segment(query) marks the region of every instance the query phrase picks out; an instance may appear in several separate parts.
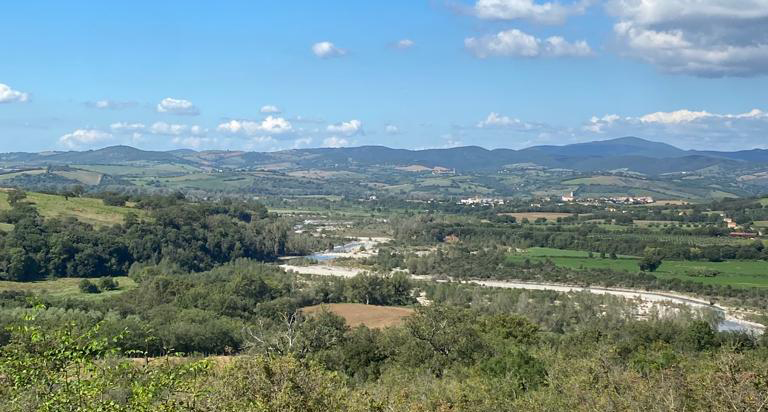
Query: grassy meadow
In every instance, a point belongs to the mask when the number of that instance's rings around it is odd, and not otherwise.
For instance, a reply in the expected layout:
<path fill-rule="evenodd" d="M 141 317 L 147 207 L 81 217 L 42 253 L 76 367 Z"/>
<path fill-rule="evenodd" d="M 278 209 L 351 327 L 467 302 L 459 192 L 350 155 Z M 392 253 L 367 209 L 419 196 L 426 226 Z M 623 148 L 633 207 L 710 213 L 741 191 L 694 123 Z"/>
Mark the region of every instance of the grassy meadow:
<path fill-rule="evenodd" d="M 26 291 L 38 294 L 44 294 L 56 297 L 65 298 L 73 298 L 83 300 L 98 300 L 117 295 L 131 289 L 135 288 L 137 285 L 132 279 L 126 276 L 113 277 L 119 284 L 119 289 L 111 291 L 106 291 L 96 294 L 82 293 L 79 288 L 79 283 L 83 278 L 62 278 L 30 282 L 0 281 L 0 291 Z M 98 279 L 90 279 L 93 283 L 98 283 Z"/>
<path fill-rule="evenodd" d="M 681 261 L 665 260 L 654 275 L 661 278 L 674 278 L 708 284 L 729 285 L 733 287 L 768 287 L 768 262 L 762 261 L 755 261 L 733 260 L 722 262 L 694 261 Z M 638 257 L 620 255 L 618 259 L 600 258 L 598 254 L 593 254 L 593 258 L 588 258 L 588 252 L 545 248 L 531 248 L 523 252 L 510 255 L 509 259 L 516 262 L 521 262 L 527 259 L 538 261 L 549 259 L 556 265 L 571 268 L 627 270 L 629 272 L 639 272 Z M 721 273 L 713 277 L 690 276 L 690 272 L 717 271 Z"/>
<path fill-rule="evenodd" d="M 98 226 L 107 226 L 123 222 L 126 215 L 130 213 L 142 215 L 143 211 L 128 207 L 110 206 L 105 205 L 101 199 L 82 197 L 70 197 L 67 201 L 63 196 L 39 193 L 28 192 L 25 201 L 34 205 L 42 216 L 46 218 L 56 218 L 73 217 L 83 222 Z M 7 198 L 7 191 L 0 191 L 0 210 L 6 210 L 10 208 Z"/>

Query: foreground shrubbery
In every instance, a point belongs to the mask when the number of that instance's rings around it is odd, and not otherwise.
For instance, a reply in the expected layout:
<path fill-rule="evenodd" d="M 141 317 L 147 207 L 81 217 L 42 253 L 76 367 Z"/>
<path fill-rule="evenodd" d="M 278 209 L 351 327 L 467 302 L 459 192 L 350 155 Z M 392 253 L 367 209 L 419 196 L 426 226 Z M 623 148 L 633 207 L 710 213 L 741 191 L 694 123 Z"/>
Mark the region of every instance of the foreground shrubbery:
<path fill-rule="evenodd" d="M 202 359 L 177 358 L 127 359 L 118 357 L 113 344 L 126 334 L 104 337 L 99 326 L 80 330 L 73 324 L 47 328 L 34 312 L 10 330 L 10 339 L 0 355 L 0 408 L 4 411 L 80 411 L 84 412 L 161 411 L 404 411 L 573 410 L 577 411 L 678 410 L 757 410 L 768 401 L 767 349 L 745 336 L 715 334 L 706 324 L 677 325 L 673 323 L 633 322 L 608 333 L 589 328 L 564 335 L 548 336 L 524 318 L 506 315 L 488 315 L 448 306 L 421 309 L 401 327 L 378 332 L 361 327 L 351 331 L 329 312 L 304 321 L 294 340 L 277 339 L 280 349 L 253 346 L 248 353 L 237 356 Z"/>

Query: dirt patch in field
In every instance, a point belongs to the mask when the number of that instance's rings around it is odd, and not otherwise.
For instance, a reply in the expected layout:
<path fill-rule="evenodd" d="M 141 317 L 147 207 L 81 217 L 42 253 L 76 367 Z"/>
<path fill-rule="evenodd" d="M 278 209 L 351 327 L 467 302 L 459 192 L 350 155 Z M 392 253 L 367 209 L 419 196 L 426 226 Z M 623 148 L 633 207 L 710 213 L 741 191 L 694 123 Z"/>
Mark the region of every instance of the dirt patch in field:
<path fill-rule="evenodd" d="M 363 324 L 369 328 L 375 328 L 379 329 L 391 326 L 395 326 L 401 324 L 404 318 L 412 314 L 413 310 L 408 308 L 381 306 L 347 303 L 336 304 L 318 305 L 302 308 L 301 311 L 308 314 L 320 312 L 324 307 L 345 319 L 347 324 L 351 327 L 355 327 Z"/>

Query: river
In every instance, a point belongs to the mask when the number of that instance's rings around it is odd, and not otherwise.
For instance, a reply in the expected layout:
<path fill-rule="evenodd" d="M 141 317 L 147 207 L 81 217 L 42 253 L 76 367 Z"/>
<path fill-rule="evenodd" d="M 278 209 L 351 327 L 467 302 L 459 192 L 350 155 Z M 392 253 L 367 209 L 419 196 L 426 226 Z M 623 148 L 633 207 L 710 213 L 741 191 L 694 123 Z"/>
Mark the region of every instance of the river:
<path fill-rule="evenodd" d="M 733 309 L 718 305 L 712 305 L 708 301 L 685 295 L 668 292 L 657 292 L 634 289 L 599 287 L 588 287 L 558 284 L 531 282 L 491 280 L 469 280 L 467 282 L 489 287 L 536 290 L 551 290 L 565 293 L 574 292 L 587 292 L 597 294 L 606 294 L 653 303 L 665 303 L 683 304 L 696 309 L 703 309 L 716 311 L 722 315 L 723 319 L 718 326 L 719 331 L 746 331 L 757 334 L 763 334 L 766 327 L 758 323 L 752 322 L 739 318 Z M 279 266 L 285 270 L 292 270 L 298 273 L 325 276 L 354 277 L 365 270 L 361 269 L 337 266 L 328 263 L 333 259 L 339 257 L 366 257 L 372 255 L 375 246 L 379 243 L 386 242 L 387 238 L 358 238 L 358 240 L 338 247 L 332 251 L 306 256 L 322 262 L 320 265 L 300 266 L 285 264 Z M 414 280 L 431 281 L 437 281 L 431 276 L 411 276 Z M 359 252 L 360 246 L 365 246 L 365 252 Z"/>

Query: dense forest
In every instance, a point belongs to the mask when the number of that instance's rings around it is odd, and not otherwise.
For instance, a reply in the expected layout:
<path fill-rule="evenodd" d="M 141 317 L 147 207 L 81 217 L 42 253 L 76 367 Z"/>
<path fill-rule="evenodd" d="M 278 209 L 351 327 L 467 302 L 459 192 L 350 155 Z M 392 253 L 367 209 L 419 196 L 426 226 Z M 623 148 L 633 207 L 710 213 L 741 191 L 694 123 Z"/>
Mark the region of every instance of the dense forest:
<path fill-rule="evenodd" d="M 141 217 L 129 214 L 121 224 L 97 228 L 72 218 L 66 219 L 44 219 L 33 205 L 25 201 L 23 192 L 17 191 L 8 194 L 12 209 L 0 212 L 0 222 L 14 225 L 8 234 L 0 234 L 0 279 L 23 281 L 52 277 L 91 277 L 126 274 L 134 264 L 156 264 L 162 262 L 177 266 L 180 270 L 194 272 L 208 270 L 217 265 L 241 258 L 269 261 L 288 254 L 304 254 L 314 249 L 327 247 L 333 241 L 289 235 L 290 222 L 268 214 L 264 205 L 229 200 L 215 203 L 186 201 L 182 196 L 144 196 L 136 199 L 136 212 L 142 212 Z M 105 203 L 116 202 L 113 195 L 104 197 Z"/>

